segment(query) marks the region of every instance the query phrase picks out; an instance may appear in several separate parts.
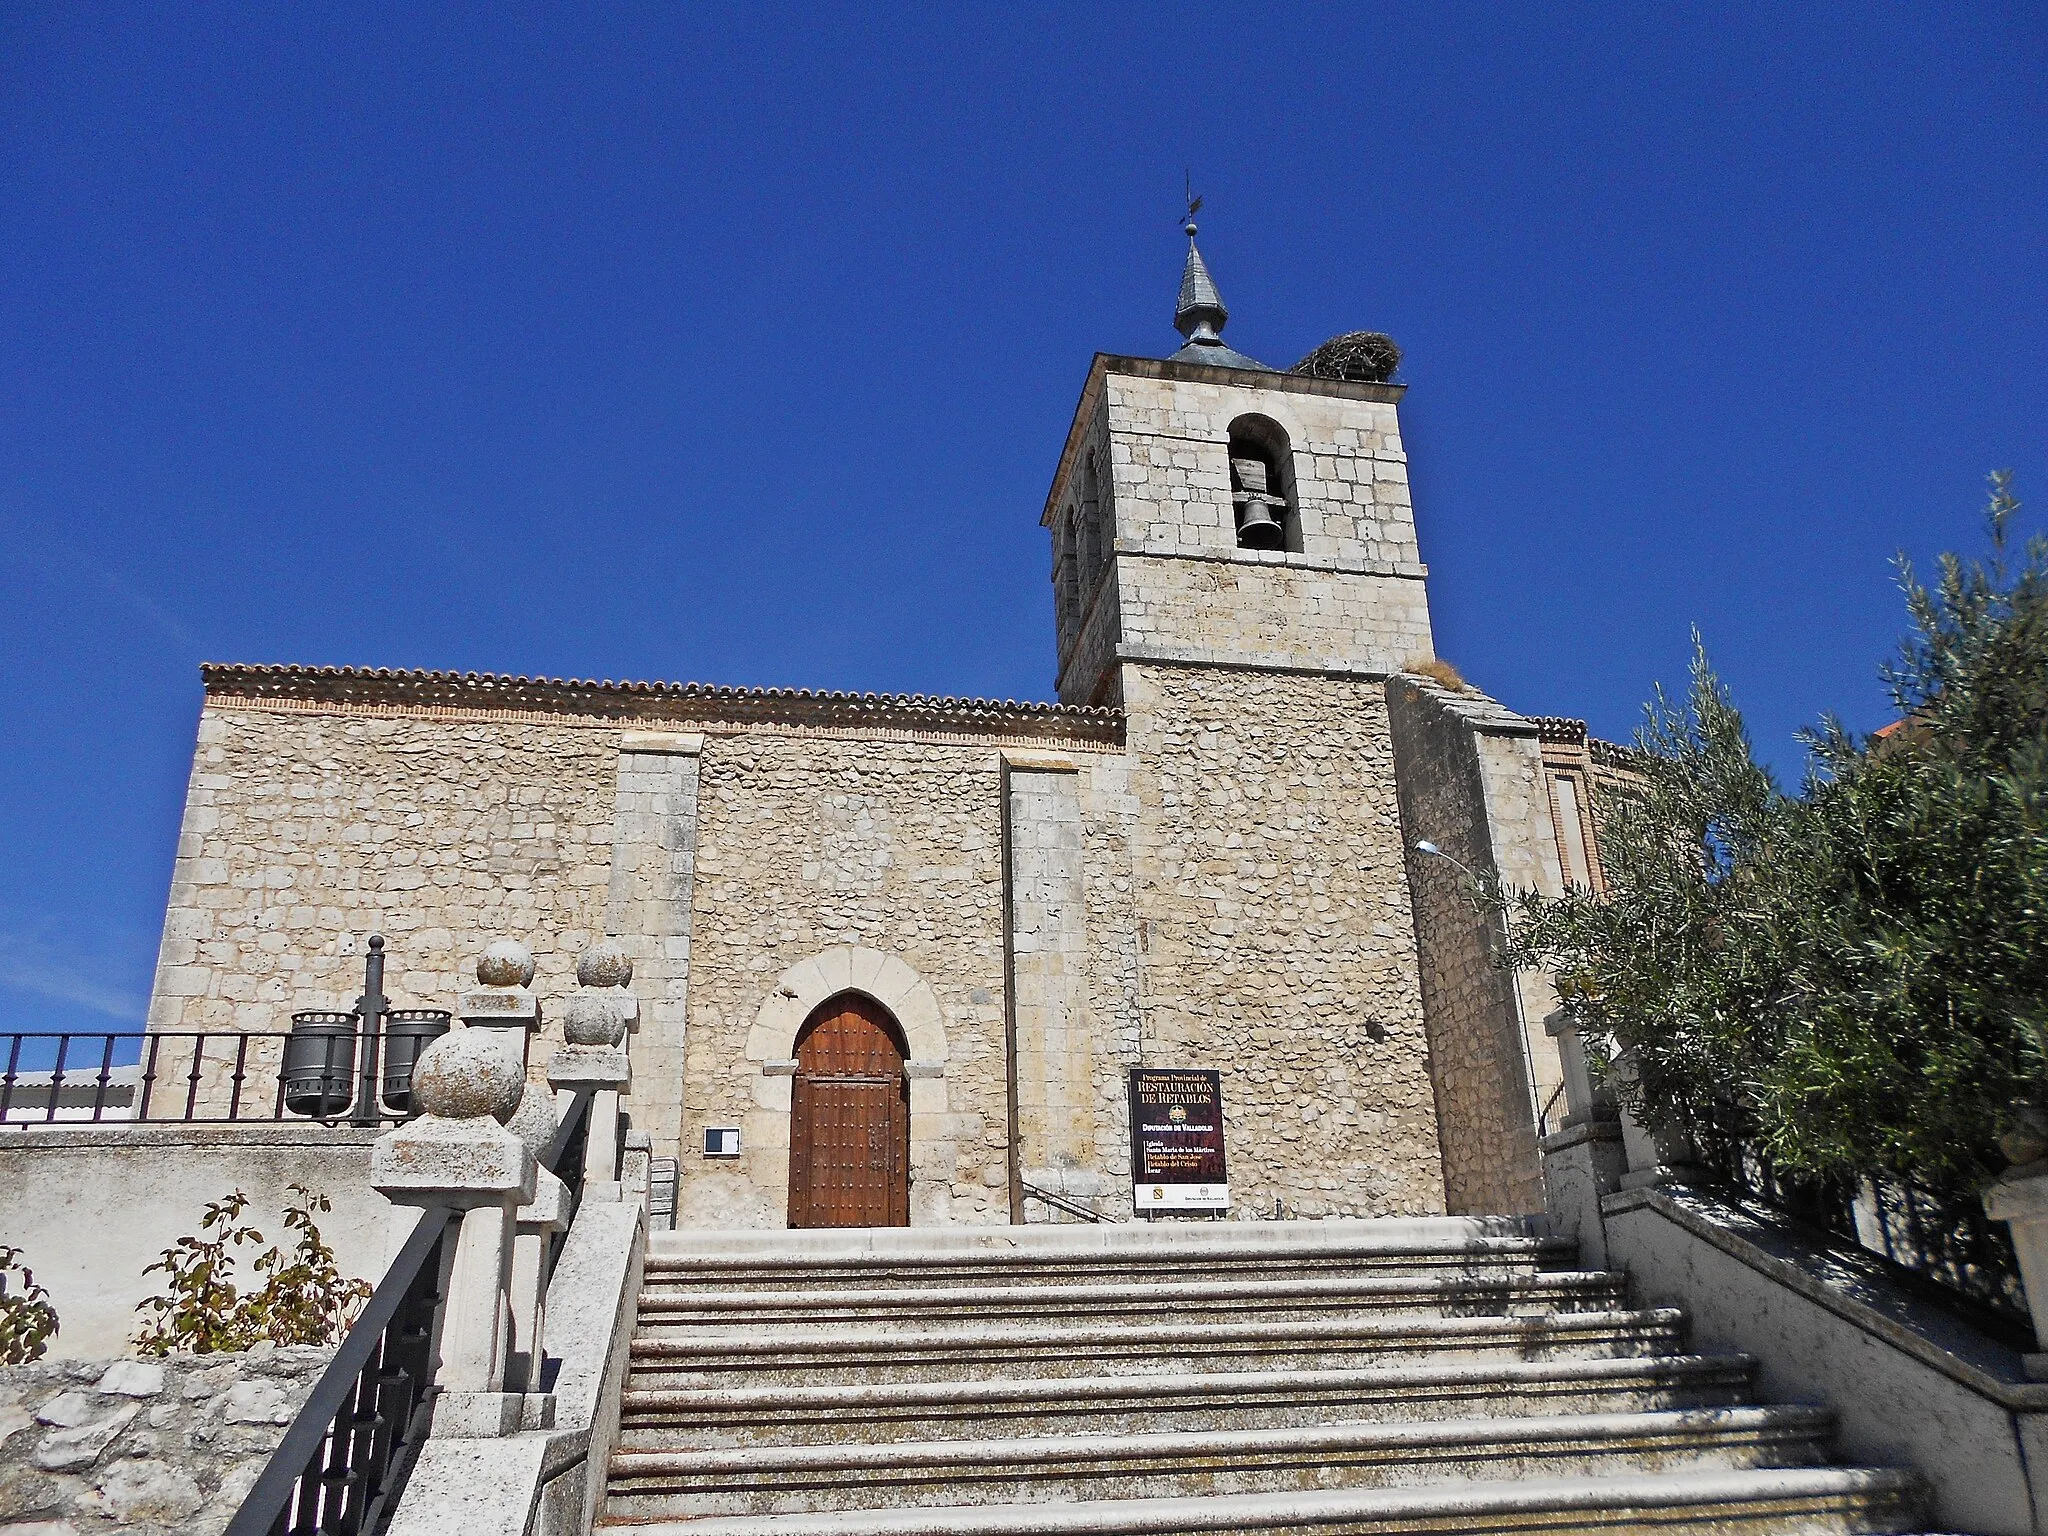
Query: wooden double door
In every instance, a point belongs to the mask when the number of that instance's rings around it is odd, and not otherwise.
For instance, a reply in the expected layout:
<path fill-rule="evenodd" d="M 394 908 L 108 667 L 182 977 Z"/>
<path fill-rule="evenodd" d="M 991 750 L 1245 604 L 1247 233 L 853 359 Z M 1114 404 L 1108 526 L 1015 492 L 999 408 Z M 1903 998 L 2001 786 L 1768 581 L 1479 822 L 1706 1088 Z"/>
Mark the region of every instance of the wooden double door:
<path fill-rule="evenodd" d="M 792 1104 L 789 1209 L 790 1227 L 908 1226 L 909 1222 L 909 1105 L 904 1043 L 899 1029 L 886 1010 L 860 994 L 847 993 L 826 1001 L 806 1022 L 798 1038 Z"/>

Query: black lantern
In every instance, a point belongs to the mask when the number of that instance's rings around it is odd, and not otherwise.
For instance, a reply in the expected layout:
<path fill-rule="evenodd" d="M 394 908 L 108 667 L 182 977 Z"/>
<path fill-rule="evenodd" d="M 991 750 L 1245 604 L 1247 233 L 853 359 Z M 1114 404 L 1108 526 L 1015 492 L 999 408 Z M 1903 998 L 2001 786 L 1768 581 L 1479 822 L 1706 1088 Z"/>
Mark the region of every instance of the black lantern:
<path fill-rule="evenodd" d="M 354 1072 L 358 1018 L 354 1012 L 306 1011 L 292 1014 L 292 1028 L 284 1046 L 282 1073 L 286 1108 L 291 1112 L 313 1118 L 332 1118 L 347 1111 L 355 1099 Z"/>
<path fill-rule="evenodd" d="M 437 1009 L 393 1009 L 385 1014 L 382 1098 L 386 1109 L 403 1117 L 419 1113 L 412 1089 L 413 1069 L 420 1055 L 432 1042 L 448 1032 L 452 1018 L 450 1011 Z"/>

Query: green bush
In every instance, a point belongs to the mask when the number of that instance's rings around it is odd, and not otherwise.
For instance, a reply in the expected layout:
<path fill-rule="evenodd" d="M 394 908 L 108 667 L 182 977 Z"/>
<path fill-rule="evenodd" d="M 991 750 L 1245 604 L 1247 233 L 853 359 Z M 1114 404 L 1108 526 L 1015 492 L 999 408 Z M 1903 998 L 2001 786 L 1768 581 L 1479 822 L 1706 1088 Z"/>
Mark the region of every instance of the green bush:
<path fill-rule="evenodd" d="M 264 1243 L 261 1232 L 241 1222 L 249 1200 L 239 1189 L 204 1208 L 200 1234 L 181 1237 L 143 1272 L 165 1274 L 165 1292 L 138 1303 L 137 1311 L 146 1314 L 135 1339 L 140 1354 L 160 1356 L 176 1351 L 204 1354 L 244 1350 L 266 1341 L 280 1345 L 338 1344 L 371 1294 L 368 1283 L 343 1277 L 313 1218 L 330 1210 L 329 1198 L 293 1183 L 296 1200 L 287 1202 L 283 1220 L 298 1237 L 290 1252 L 272 1245 L 253 1254 L 249 1268 L 265 1281 L 259 1289 L 245 1294 L 233 1280 L 237 1250 Z"/>
<path fill-rule="evenodd" d="M 1860 742 L 1830 719 L 1808 735 L 1812 766 L 1798 794 L 1784 794 L 1754 757 L 1739 713 L 1696 643 L 1690 694 L 1681 704 L 1658 694 L 1638 735 L 1633 790 L 1603 800 L 1599 828 L 1606 895 L 1492 893 L 1510 921 L 1505 963 L 1548 968 L 1584 1037 L 1634 1061 L 1636 1080 L 1615 1085 L 1647 1123 L 1707 1141 L 1739 1137 L 1786 1171 L 1820 1176 L 1889 1173 L 1962 1204 L 2007 1162 L 2000 1135 L 2041 1121 L 2048 1090 L 2048 539 L 2012 547 L 2016 503 L 2004 475 L 1993 476 L 1988 558 L 1945 557 L 1931 587 L 1900 563 L 1913 630 L 1885 674 L 1901 724 Z"/>
<path fill-rule="evenodd" d="M 0 1366 L 27 1364 L 44 1356 L 48 1341 L 58 1333 L 60 1319 L 44 1288 L 36 1282 L 33 1272 L 21 1261 L 22 1249 L 0 1245 Z"/>

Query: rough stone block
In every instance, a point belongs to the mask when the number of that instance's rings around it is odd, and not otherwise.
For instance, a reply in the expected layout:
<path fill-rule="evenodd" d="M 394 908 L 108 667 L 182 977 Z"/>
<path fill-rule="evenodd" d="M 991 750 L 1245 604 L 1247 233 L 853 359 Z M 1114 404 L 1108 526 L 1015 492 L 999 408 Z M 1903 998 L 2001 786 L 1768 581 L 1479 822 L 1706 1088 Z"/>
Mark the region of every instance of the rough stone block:
<path fill-rule="evenodd" d="M 453 1121 L 428 1116 L 379 1137 L 372 1153 L 371 1184 L 396 1204 L 460 1208 L 497 1203 L 515 1195 L 521 1205 L 533 1199 L 536 1187 L 536 1163 L 519 1138 L 487 1117 Z"/>

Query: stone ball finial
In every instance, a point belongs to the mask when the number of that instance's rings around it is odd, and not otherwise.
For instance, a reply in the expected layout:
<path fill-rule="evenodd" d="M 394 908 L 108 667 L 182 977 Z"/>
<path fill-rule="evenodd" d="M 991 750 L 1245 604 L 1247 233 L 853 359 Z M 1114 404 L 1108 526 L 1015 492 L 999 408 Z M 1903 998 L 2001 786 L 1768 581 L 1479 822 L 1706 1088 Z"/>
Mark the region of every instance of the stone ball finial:
<path fill-rule="evenodd" d="M 625 1026 L 623 1011 L 611 997 L 580 994 L 569 997 L 563 1005 L 563 1029 L 566 1043 L 577 1046 L 615 1046 L 623 1035 Z"/>
<path fill-rule="evenodd" d="M 529 950 L 515 940 L 499 939 L 486 946 L 476 965 L 476 977 L 481 984 L 496 986 L 528 986 L 535 975 L 535 962 Z"/>
<path fill-rule="evenodd" d="M 553 1091 L 545 1085 L 533 1083 L 529 1078 L 525 1083 L 522 1095 L 511 1117 L 504 1122 L 506 1129 L 519 1138 L 532 1156 L 539 1157 L 553 1140 L 559 1127 Z"/>
<path fill-rule="evenodd" d="M 466 1028 L 443 1035 L 422 1052 L 415 1065 L 412 1081 L 415 1098 L 426 1115 L 458 1120 L 489 1116 L 503 1123 L 517 1110 L 526 1081 L 524 1066 L 518 1056 L 504 1049 L 492 1031 Z"/>
<path fill-rule="evenodd" d="M 633 965 L 622 944 L 615 938 L 603 938 L 594 942 L 584 950 L 578 961 L 577 974 L 579 983 L 588 987 L 623 987 L 631 984 Z"/>

